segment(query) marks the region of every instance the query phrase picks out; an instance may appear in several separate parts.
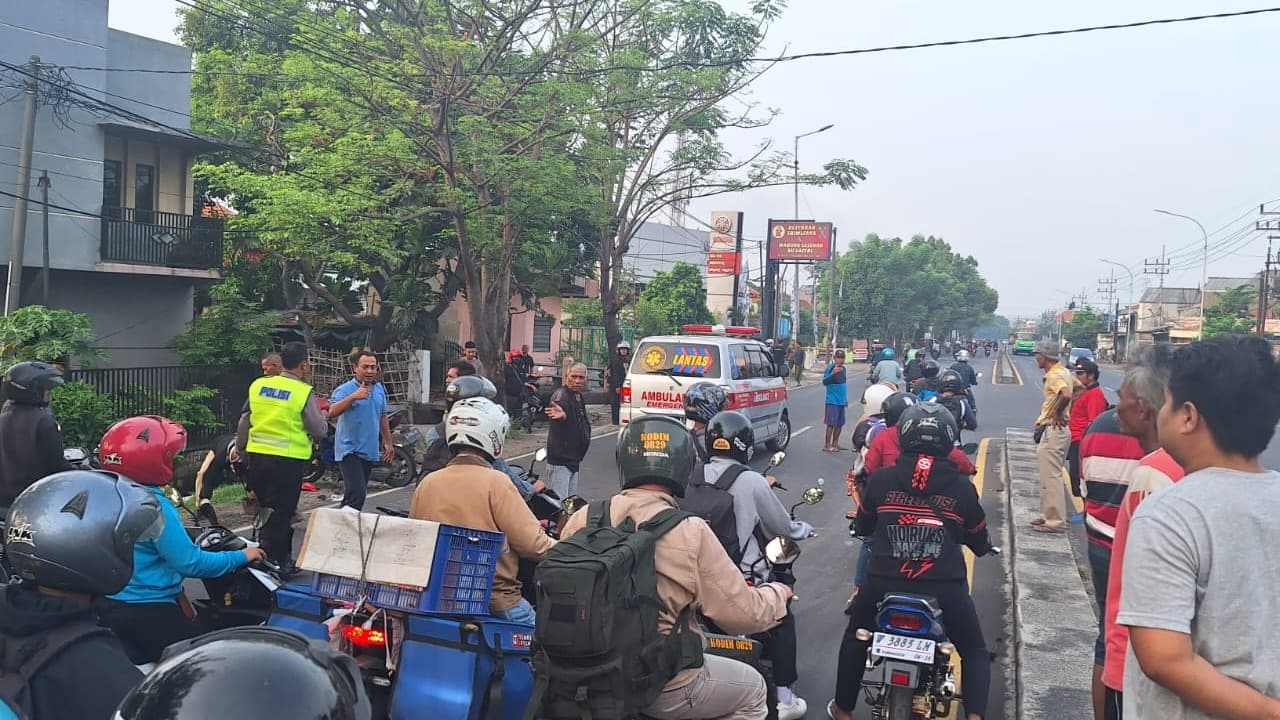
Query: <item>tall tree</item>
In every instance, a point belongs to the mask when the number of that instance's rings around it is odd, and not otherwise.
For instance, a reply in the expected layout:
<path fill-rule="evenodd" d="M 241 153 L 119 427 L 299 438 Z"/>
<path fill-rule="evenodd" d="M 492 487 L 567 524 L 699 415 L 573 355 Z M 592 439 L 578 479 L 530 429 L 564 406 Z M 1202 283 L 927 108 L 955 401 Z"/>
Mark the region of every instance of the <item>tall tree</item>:
<path fill-rule="evenodd" d="M 674 333 L 684 323 L 708 323 L 712 321 L 712 316 L 706 305 L 706 293 L 702 286 L 701 273 L 696 266 L 682 262 L 676 262 L 670 271 L 659 271 L 644 288 L 635 309 L 638 336 Z"/>

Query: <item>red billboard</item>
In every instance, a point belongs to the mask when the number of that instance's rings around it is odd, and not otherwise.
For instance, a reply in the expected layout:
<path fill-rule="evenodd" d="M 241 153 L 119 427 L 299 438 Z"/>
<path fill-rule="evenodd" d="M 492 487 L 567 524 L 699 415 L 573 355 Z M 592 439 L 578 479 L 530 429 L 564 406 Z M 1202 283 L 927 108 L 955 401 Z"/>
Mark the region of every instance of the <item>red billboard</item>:
<path fill-rule="evenodd" d="M 741 254 L 737 252 L 727 252 L 713 251 L 708 254 L 708 275 L 713 276 L 736 276 L 741 272 L 740 265 Z"/>
<path fill-rule="evenodd" d="M 832 255 L 832 224 L 828 222 L 769 220 L 769 238 L 768 259 L 785 262 L 828 261 Z"/>

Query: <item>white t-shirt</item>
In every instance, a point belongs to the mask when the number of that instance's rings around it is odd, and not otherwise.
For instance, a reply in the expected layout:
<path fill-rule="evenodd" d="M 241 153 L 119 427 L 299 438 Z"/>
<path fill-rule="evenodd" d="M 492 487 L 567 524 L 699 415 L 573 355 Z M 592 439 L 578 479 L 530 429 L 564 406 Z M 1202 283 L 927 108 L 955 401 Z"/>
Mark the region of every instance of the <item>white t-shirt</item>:
<path fill-rule="evenodd" d="M 1240 681 L 1273 698 L 1280 698 L 1280 537 L 1280 472 L 1248 473 L 1212 467 L 1187 475 L 1180 483 L 1152 495 L 1139 506 L 1131 521 L 1123 568 L 1124 581 L 1117 624 L 1167 630 L 1190 635 L 1194 651 L 1227 676 Z M 1128 720 L 1197 720 L 1211 718 L 1143 674 L 1130 646 L 1125 668 L 1124 717 Z"/>

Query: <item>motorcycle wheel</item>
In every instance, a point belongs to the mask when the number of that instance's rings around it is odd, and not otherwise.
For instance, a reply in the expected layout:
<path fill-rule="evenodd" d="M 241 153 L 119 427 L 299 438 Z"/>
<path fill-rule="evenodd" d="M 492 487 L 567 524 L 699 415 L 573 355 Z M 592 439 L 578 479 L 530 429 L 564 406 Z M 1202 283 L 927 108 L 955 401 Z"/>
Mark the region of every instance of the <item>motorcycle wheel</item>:
<path fill-rule="evenodd" d="M 889 690 L 887 701 L 887 709 L 886 720 L 913 720 L 913 692 L 911 688 L 896 686 L 892 686 Z"/>
<path fill-rule="evenodd" d="M 523 413 L 522 422 L 525 434 L 529 434 L 532 433 L 535 420 L 535 413 L 531 408 L 526 407 Z"/>
<path fill-rule="evenodd" d="M 396 447 L 395 456 L 390 466 L 386 468 L 386 474 L 383 480 L 386 484 L 392 487 L 404 487 L 411 483 L 416 476 L 416 465 L 411 452 L 408 448 Z"/>
<path fill-rule="evenodd" d="M 306 474 L 302 477 L 302 482 L 316 484 L 323 478 L 327 470 L 327 466 L 324 461 L 317 457 L 313 457 L 308 466 Z"/>

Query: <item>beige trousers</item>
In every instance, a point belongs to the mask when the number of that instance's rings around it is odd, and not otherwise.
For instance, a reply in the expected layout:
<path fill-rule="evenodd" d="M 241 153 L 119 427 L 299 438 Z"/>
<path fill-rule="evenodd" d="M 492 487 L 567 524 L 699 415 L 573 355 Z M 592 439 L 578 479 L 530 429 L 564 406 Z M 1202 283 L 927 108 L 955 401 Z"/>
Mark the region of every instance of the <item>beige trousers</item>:
<path fill-rule="evenodd" d="M 1063 480 L 1070 443 L 1070 429 L 1066 426 L 1059 428 L 1047 425 L 1040 442 L 1037 446 L 1037 455 L 1040 484 L 1040 499 L 1041 513 L 1046 525 L 1052 527 L 1063 527 L 1066 520 L 1066 510 Z"/>
<path fill-rule="evenodd" d="M 763 720 L 767 715 L 765 680 L 756 670 L 741 662 L 709 654 L 704 656 L 704 664 L 698 677 L 688 685 L 662 693 L 654 703 L 644 710 L 644 715 L 659 720 Z"/>

